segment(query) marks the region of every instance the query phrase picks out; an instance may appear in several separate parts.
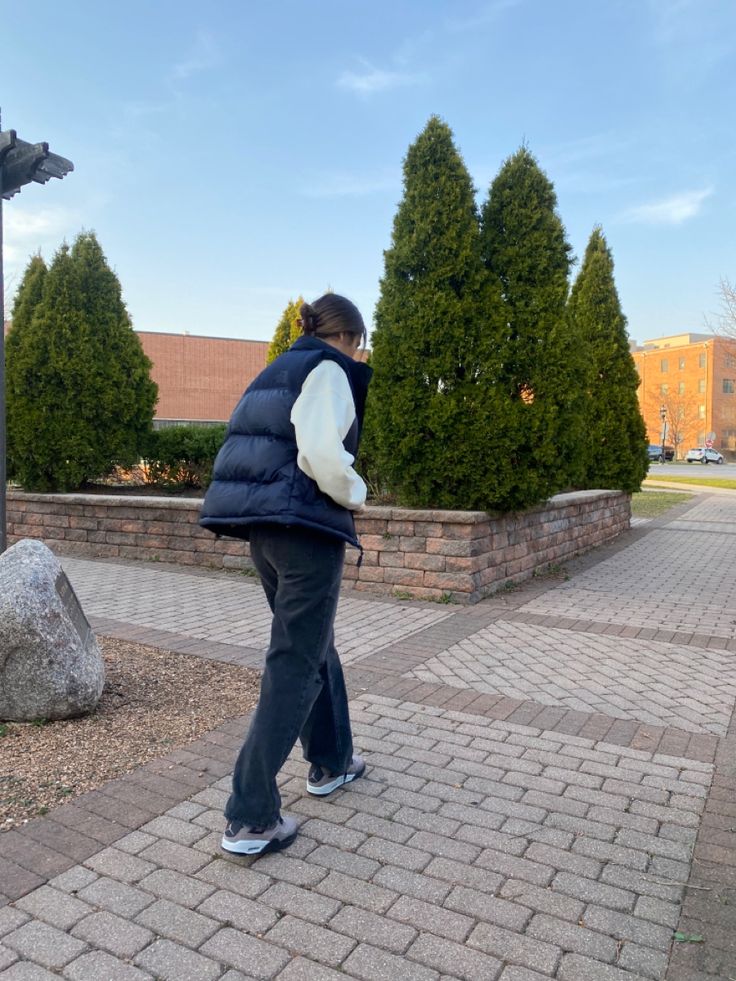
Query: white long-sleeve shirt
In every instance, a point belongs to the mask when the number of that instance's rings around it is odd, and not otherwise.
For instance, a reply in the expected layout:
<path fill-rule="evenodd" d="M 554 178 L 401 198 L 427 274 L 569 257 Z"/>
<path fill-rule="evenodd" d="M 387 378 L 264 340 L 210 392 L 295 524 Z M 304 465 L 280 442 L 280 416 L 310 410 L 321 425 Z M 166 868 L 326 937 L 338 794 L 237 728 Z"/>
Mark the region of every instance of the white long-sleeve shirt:
<path fill-rule="evenodd" d="M 357 415 L 347 375 L 335 361 L 323 360 L 311 371 L 303 384 L 301 392 L 292 408 L 291 421 L 295 428 L 298 452 L 297 464 L 306 475 L 315 481 L 322 492 L 344 507 L 354 511 L 364 505 L 367 492 L 366 484 L 353 468 L 354 458 L 344 447 L 343 442 Z"/>

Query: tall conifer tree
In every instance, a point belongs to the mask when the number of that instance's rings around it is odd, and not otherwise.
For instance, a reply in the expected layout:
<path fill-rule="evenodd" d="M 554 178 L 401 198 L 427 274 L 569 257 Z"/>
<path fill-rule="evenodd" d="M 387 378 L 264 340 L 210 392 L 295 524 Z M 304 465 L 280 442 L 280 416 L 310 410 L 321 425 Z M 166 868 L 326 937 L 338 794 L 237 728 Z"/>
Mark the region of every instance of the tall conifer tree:
<path fill-rule="evenodd" d="M 434 116 L 408 151 L 404 164 L 404 195 L 395 218 L 391 246 L 387 251 L 372 340 L 371 364 L 375 372 L 368 401 L 367 440 L 386 488 L 407 505 L 455 508 L 488 508 L 503 497 L 510 470 L 499 450 L 505 442 L 494 389 L 499 331 L 499 301 L 481 262 L 478 218 L 471 179 L 453 141 L 450 128 Z"/>
<path fill-rule="evenodd" d="M 47 268 L 43 258 L 38 254 L 31 258 L 14 299 L 11 316 L 11 325 L 5 340 L 7 424 L 7 474 L 13 480 L 17 467 L 14 435 L 15 423 L 14 407 L 16 403 L 15 395 L 18 390 L 22 391 L 27 382 L 16 369 L 14 353 L 20 343 L 20 339 L 31 322 L 36 308 L 41 300 Z"/>
<path fill-rule="evenodd" d="M 506 328 L 503 344 L 503 367 L 499 380 L 508 395 L 509 421 L 513 434 L 508 447 L 518 479 L 509 503 L 514 508 L 526 507 L 578 482 L 582 478 L 579 443 L 583 430 L 581 390 L 583 354 L 571 333 L 565 314 L 572 254 L 558 211 L 554 187 L 525 146 L 503 163 L 482 209 L 481 232 L 483 259 L 490 274 L 500 286 L 504 304 Z"/>
<path fill-rule="evenodd" d="M 591 235 L 580 272 L 573 286 L 569 302 L 570 318 L 582 340 L 590 360 L 586 390 L 586 483 L 588 487 L 612 488 L 632 492 L 638 490 L 648 469 L 646 429 L 640 410 L 637 394 L 639 379 L 630 351 L 625 318 L 622 312 L 615 283 L 613 258 L 601 229 L 596 226 Z"/>
<path fill-rule="evenodd" d="M 269 364 L 290 347 L 301 335 L 302 331 L 298 322 L 301 305 L 305 302 L 301 296 L 296 301 L 290 300 L 282 314 L 268 349 L 266 363 Z"/>
<path fill-rule="evenodd" d="M 15 376 L 9 408 L 14 420 L 14 447 L 17 479 L 30 490 L 73 490 L 84 481 L 107 474 L 115 464 L 130 465 L 138 459 L 150 431 L 157 390 L 150 377 L 151 364 L 133 330 L 122 299 L 120 286 L 93 233 L 82 233 L 70 249 L 66 244 L 58 251 L 44 281 L 42 298 L 12 353 L 11 371 Z"/>

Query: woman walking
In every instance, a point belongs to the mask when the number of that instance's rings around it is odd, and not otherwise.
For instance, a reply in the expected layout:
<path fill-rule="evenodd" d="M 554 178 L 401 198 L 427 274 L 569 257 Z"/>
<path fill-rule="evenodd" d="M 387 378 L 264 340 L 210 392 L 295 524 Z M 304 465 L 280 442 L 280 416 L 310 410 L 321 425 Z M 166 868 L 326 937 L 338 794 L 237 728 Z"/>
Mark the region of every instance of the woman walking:
<path fill-rule="evenodd" d="M 235 765 L 231 795 L 224 810 L 227 823 L 221 847 L 237 854 L 256 854 L 285 848 L 296 838 L 297 821 L 281 812 L 276 777 L 298 737 L 310 766 L 306 791 L 321 797 L 363 775 L 366 763 L 353 752 L 346 688 L 334 640 L 334 627 L 346 542 L 359 548 L 352 513 L 365 503 L 366 486 L 352 466 L 357 452 L 371 368 L 354 359 L 367 333 L 360 312 L 350 300 L 331 293 L 301 308 L 302 337 L 257 376 L 234 409 L 202 508 L 200 524 L 215 533 L 247 540 L 273 616 L 258 705 Z"/>

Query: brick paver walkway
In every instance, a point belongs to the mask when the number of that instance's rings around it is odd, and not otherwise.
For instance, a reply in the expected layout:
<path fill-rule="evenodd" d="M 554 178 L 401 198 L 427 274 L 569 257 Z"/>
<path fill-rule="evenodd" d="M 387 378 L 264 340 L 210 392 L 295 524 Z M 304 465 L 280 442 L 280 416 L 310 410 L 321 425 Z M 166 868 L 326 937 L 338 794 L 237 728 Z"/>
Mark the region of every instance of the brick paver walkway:
<path fill-rule="evenodd" d="M 295 751 L 281 776 L 285 807 L 301 820 L 300 836 L 288 852 L 253 860 L 223 856 L 218 847 L 231 764 L 247 720 L 235 719 L 191 745 L 0 837 L 0 978 L 6 981 L 45 979 L 272 979 L 323 981 L 340 978 L 493 981 L 622 981 L 639 978 L 693 981 L 736 978 L 736 584 L 731 557 L 736 543 L 736 498 L 699 496 L 664 521 L 639 525 L 618 542 L 571 564 L 569 581 L 537 580 L 469 609 L 344 596 L 337 631 L 346 661 L 356 742 L 371 766 L 366 777 L 325 801 L 304 793 L 305 764 Z M 96 630 L 235 663 L 256 664 L 261 656 L 269 620 L 257 584 L 240 575 L 63 559 Z"/>

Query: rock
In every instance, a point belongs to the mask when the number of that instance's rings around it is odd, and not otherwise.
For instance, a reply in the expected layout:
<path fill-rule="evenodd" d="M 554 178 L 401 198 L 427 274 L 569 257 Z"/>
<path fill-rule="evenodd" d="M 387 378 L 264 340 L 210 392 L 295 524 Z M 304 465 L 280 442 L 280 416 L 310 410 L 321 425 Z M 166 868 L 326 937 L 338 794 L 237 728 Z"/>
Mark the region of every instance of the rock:
<path fill-rule="evenodd" d="M 26 539 L 18 542 L 0 556 L 0 720 L 11 721 L 51 720 L 73 717 L 89 712 L 97 705 L 104 686 L 104 664 L 98 644 L 73 590 L 57 558 L 41 541 Z"/>

